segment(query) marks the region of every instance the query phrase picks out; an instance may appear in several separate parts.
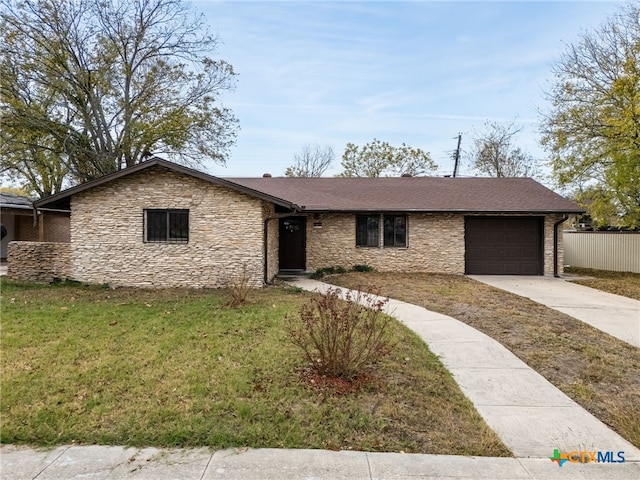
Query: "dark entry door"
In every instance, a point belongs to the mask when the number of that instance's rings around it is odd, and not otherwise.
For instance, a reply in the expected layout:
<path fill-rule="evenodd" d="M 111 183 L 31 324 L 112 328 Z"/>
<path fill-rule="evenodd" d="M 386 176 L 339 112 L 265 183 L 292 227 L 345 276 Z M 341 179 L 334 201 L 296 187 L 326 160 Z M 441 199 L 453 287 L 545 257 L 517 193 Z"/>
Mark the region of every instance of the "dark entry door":
<path fill-rule="evenodd" d="M 288 217 L 280 219 L 279 227 L 279 270 L 305 270 L 306 266 L 305 255 L 306 231 L 306 217 Z"/>
<path fill-rule="evenodd" d="M 543 274 L 542 249 L 543 219 L 539 217 L 490 217 L 479 216 L 465 218 L 465 274 L 526 275 L 539 275 Z"/>

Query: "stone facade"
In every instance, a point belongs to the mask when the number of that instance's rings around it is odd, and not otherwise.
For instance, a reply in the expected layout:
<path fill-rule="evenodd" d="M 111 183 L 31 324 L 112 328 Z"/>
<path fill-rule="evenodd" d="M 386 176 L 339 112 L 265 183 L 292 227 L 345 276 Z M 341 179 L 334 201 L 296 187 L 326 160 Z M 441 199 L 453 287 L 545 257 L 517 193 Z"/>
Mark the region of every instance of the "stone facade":
<path fill-rule="evenodd" d="M 154 167 L 78 193 L 71 198 L 71 231 L 73 279 L 91 283 L 108 283 L 113 286 L 129 286 L 154 288 L 175 287 L 215 288 L 225 286 L 245 271 L 249 276 L 251 285 L 257 287 L 263 285 L 263 234 L 264 202 L 260 200 L 163 167 Z M 189 209 L 189 238 L 187 243 L 154 243 L 145 241 L 144 228 L 144 209 Z"/>
<path fill-rule="evenodd" d="M 307 223 L 307 271 L 330 266 L 342 266 L 348 268 L 360 264 L 369 265 L 380 271 L 425 272 L 433 272 L 459 274 L 465 274 L 465 257 L 464 214 L 407 214 L 407 248 L 387 247 L 359 247 L 355 246 L 356 214 L 322 214 Z M 545 216 L 543 239 L 544 248 L 543 261 L 543 270 L 545 275 L 553 275 L 553 224 L 563 216 L 556 214 Z M 558 265 L 558 273 L 562 273 L 563 258 L 562 251 L 562 228 L 559 232 Z"/>
<path fill-rule="evenodd" d="M 275 215 L 275 209 L 273 205 L 265 202 L 264 209 L 264 213 L 266 221 L 267 235 L 266 255 L 267 261 L 267 281 L 269 282 L 278 274 L 279 268 L 279 222 L 278 218 L 273 218 Z"/>
<path fill-rule="evenodd" d="M 246 273 L 251 286 L 258 287 L 278 274 L 279 217 L 273 204 L 240 192 L 161 166 L 156 165 L 76 193 L 71 198 L 70 244 L 56 243 L 20 242 L 12 246 L 9 261 L 9 276 L 15 279 L 49 281 L 55 278 L 67 278 L 90 283 L 153 288 L 176 287 L 209 288 L 224 287 Z M 310 271 L 329 266 L 369 265 L 379 271 L 465 273 L 465 214 L 407 213 L 407 247 L 356 247 L 356 213 L 309 214 L 306 224 L 306 268 Z M 171 209 L 188 210 L 189 238 L 185 243 L 147 242 L 145 234 L 145 211 L 150 209 Z M 544 274 L 553 275 L 553 224 L 562 217 L 558 213 L 544 217 Z M 64 239 L 65 217 L 49 212 L 41 219 L 44 232 L 52 232 L 45 239 Z M 561 229 L 559 229 L 558 272 L 562 273 L 563 259 Z M 378 225 L 383 239 L 383 221 Z"/>
<path fill-rule="evenodd" d="M 554 238 L 554 223 L 562 219 L 563 215 L 559 214 L 555 214 L 551 215 L 546 215 L 544 223 L 544 275 L 554 275 L 554 256 L 553 252 Z M 558 228 L 558 259 L 557 272 L 559 275 L 563 273 L 564 269 L 563 227 L 562 223 Z"/>
<path fill-rule="evenodd" d="M 71 244 L 65 243 L 14 241 L 9 243 L 8 252 L 8 268 L 7 275 L 10 279 L 20 281 L 52 282 L 56 279 L 64 280 L 73 278 L 71 266 Z"/>
<path fill-rule="evenodd" d="M 307 222 L 307 270 L 331 266 L 352 267 L 359 264 L 369 265 L 380 271 L 397 271 L 408 272 L 413 271 L 464 274 L 464 219 L 463 215 L 445 214 L 407 214 L 407 247 L 355 247 L 356 214 L 322 214 L 312 221 Z"/>

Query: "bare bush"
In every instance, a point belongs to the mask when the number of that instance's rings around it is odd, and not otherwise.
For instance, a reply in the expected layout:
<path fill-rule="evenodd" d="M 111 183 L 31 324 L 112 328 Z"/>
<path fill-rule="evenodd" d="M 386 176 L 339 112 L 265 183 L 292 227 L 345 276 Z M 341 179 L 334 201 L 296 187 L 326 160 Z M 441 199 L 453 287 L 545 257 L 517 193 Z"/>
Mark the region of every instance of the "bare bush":
<path fill-rule="evenodd" d="M 371 293 L 347 293 L 342 297 L 340 288 L 329 288 L 326 294 L 316 296 L 300 308 L 300 322 L 290 317 L 291 327 L 290 333 L 293 343 L 303 351 L 307 359 L 318 373 L 329 376 L 338 377 L 351 380 L 371 369 L 378 361 L 390 352 L 387 330 L 390 319 L 383 312 L 389 299 L 383 299 Z"/>
<path fill-rule="evenodd" d="M 245 264 L 241 270 L 229 277 L 227 283 L 227 287 L 229 290 L 232 298 L 231 299 L 230 306 L 235 308 L 246 303 L 248 295 L 252 288 L 250 284 L 251 277 Z"/>

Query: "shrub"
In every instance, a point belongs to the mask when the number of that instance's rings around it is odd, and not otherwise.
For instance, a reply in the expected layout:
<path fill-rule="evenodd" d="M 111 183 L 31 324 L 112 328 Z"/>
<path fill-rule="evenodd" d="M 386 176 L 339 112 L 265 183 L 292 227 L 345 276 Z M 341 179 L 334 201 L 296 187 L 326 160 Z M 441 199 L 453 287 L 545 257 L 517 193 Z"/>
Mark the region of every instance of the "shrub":
<path fill-rule="evenodd" d="M 245 303 L 251 288 L 250 283 L 250 277 L 245 264 L 240 271 L 230 277 L 227 283 L 227 288 L 229 289 L 232 299 L 228 306 L 237 307 Z"/>
<path fill-rule="evenodd" d="M 319 268 L 309 276 L 312 278 L 315 279 L 320 279 L 327 275 L 338 274 L 346 273 L 347 271 L 344 267 L 340 266 L 331 266 Z"/>
<path fill-rule="evenodd" d="M 371 293 L 359 292 L 346 294 L 341 298 L 341 289 L 332 287 L 327 290 L 326 294 L 316 296 L 300 308 L 300 323 L 290 317 L 291 327 L 290 333 L 293 343 L 300 348 L 315 370 L 320 374 L 351 380 L 373 367 L 379 360 L 390 352 L 387 330 L 389 318 L 382 312 L 389 301 Z"/>
<path fill-rule="evenodd" d="M 368 265 L 354 265 L 352 269 L 355 272 L 371 272 L 375 269 L 372 266 Z"/>

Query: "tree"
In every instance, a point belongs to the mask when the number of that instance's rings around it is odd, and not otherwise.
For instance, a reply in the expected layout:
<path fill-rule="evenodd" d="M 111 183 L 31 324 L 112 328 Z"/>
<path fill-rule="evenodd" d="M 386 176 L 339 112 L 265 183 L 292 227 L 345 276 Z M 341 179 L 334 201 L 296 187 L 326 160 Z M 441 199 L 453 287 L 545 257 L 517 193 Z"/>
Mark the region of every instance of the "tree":
<path fill-rule="evenodd" d="M 294 155 L 294 164 L 286 169 L 285 174 L 288 177 L 321 177 L 331 165 L 335 159 L 335 154 L 333 148 L 329 145 L 322 147 L 317 144 L 313 145 L 307 145 L 303 146 L 301 152 Z"/>
<path fill-rule="evenodd" d="M 339 176 L 348 177 L 366 177 L 399 176 L 406 174 L 413 176 L 425 175 L 436 170 L 437 166 L 430 157 L 429 153 L 417 148 L 410 147 L 403 143 L 401 147 L 395 147 L 374 138 L 374 140 L 361 148 L 351 142 L 347 144 L 341 163 L 343 171 Z"/>
<path fill-rule="evenodd" d="M 485 125 L 485 131 L 474 138 L 472 150 L 467 155 L 476 171 L 482 175 L 493 177 L 535 177 L 538 173 L 537 161 L 529 154 L 514 146 L 513 137 L 522 130 L 515 125 L 515 120 L 508 123 L 491 122 L 487 121 Z"/>
<path fill-rule="evenodd" d="M 553 106 L 552 111 L 543 118 L 542 142 L 549 152 L 553 176 L 561 187 L 572 187 L 589 192 L 589 201 L 584 204 L 596 224 L 606 223 L 612 210 L 616 212 L 619 226 L 640 227 L 640 3 L 629 3 L 617 14 L 609 18 L 596 31 L 584 32 L 576 43 L 569 45 L 554 66 L 555 84 L 548 94 Z"/>
<path fill-rule="evenodd" d="M 61 189 L 60 175 L 70 174 L 72 182 L 85 181 L 138 163 L 153 152 L 183 163 L 198 163 L 208 158 L 224 164 L 235 141 L 237 122 L 231 111 L 217 104 L 218 96 L 233 87 L 234 69 L 224 61 L 209 58 L 217 46 L 217 38 L 208 33 L 201 16 L 197 16 L 180 0 L 1 0 L 3 8 L 0 21 L 3 56 L 0 74 L 2 132 L 0 150 L 3 173 L 22 179 L 42 196 Z"/>

